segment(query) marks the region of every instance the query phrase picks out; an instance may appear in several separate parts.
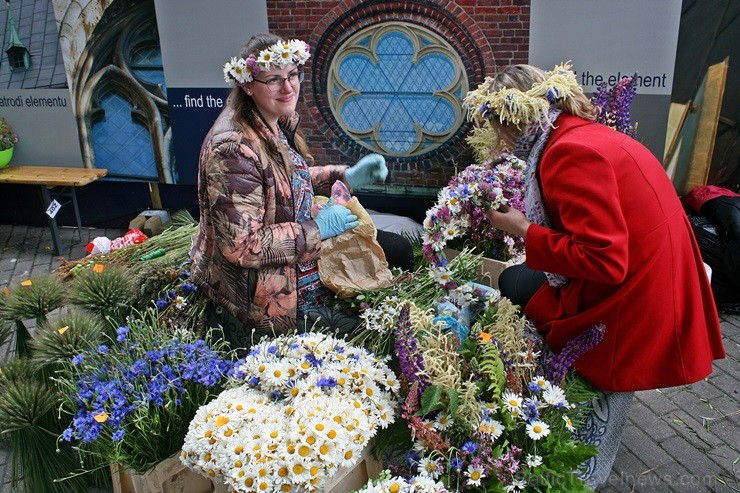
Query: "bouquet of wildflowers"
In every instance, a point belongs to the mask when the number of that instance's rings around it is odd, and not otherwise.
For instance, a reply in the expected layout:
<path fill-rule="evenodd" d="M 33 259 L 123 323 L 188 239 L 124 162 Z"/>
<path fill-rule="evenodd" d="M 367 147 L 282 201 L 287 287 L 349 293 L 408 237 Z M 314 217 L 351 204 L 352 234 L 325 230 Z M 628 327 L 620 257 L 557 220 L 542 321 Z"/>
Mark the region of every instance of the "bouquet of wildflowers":
<path fill-rule="evenodd" d="M 395 333 L 395 351 L 400 367 L 403 400 L 402 415 L 412 435 L 402 462 L 393 466 L 394 473 L 403 477 L 423 477 L 443 483 L 447 489 L 457 491 L 503 492 L 524 491 L 590 491 L 574 472 L 583 461 L 595 455 L 595 447 L 578 442 L 572 433 L 581 418 L 581 409 L 574 403 L 587 401 L 594 395 L 584 382 L 566 376 L 568 368 L 578 356 L 600 341 L 604 328 L 593 328 L 558 355 L 545 358 L 547 350 L 529 323 L 505 297 L 496 304 L 490 305 L 478 316 L 467 336 L 448 330 L 444 324 L 427 324 L 414 318 L 410 302 L 402 307 Z"/>
<path fill-rule="evenodd" d="M 224 483 L 238 492 L 287 491 L 321 491 L 327 479 L 341 467 L 351 467 L 359 460 L 362 450 L 376 433 L 394 420 L 398 382 L 395 375 L 384 363 L 366 350 L 326 334 L 308 333 L 297 335 L 286 335 L 258 343 L 236 367 L 230 388 L 199 409 L 192 421 L 182 449 L 181 461 L 195 471 Z"/>
<path fill-rule="evenodd" d="M 462 312 L 469 318 L 482 307 L 498 300 L 498 293 L 490 288 L 466 281 L 475 277 L 481 265 L 482 256 L 466 248 L 442 267 L 424 265 L 412 272 L 405 272 L 395 278 L 391 287 L 378 290 L 371 290 L 360 292 L 352 300 L 352 309 L 356 310 L 363 322 L 353 334 L 351 341 L 368 349 L 377 355 L 391 355 L 395 328 L 398 322 L 400 310 L 406 301 L 412 301 L 411 307 L 414 312 L 413 321 L 430 322 L 437 315 L 457 315 Z M 440 310 L 442 303 L 450 309 Z"/>
<path fill-rule="evenodd" d="M 198 339 L 189 331 L 172 329 L 160 325 L 154 312 L 146 312 L 142 318 L 130 319 L 128 325 L 117 328 L 117 338 L 92 350 L 75 355 L 57 380 L 67 395 L 65 405 L 74 417 L 70 427 L 63 432 L 62 439 L 79 443 L 80 449 L 100 455 L 111 463 L 119 463 L 128 469 L 142 473 L 179 451 L 191 420 L 197 408 L 219 393 L 233 364 L 226 360 L 203 339 Z"/>
<path fill-rule="evenodd" d="M 464 246 L 473 247 L 485 256 L 499 260 L 508 260 L 523 254 L 523 240 L 512 236 L 492 227 L 485 214 L 486 210 L 506 205 L 524 211 L 523 195 L 525 163 L 507 152 L 502 152 L 496 159 L 478 164 L 472 164 L 451 178 L 447 186 L 440 190 L 436 205 L 427 211 L 424 224 L 422 251 L 427 260 L 436 265 L 445 264 L 443 251 L 446 246 L 460 250 Z"/>

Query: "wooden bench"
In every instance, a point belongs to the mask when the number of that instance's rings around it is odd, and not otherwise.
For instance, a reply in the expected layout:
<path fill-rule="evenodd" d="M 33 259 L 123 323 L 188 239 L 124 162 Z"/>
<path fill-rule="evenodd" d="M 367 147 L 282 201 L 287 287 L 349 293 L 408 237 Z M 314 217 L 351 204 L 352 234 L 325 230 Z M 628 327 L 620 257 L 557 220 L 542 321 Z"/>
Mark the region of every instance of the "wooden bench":
<path fill-rule="evenodd" d="M 38 184 L 45 212 L 55 199 L 69 197 L 73 205 L 77 226 L 79 239 L 82 240 L 81 221 L 75 190 L 76 187 L 86 185 L 106 175 L 107 169 L 89 168 L 80 168 L 33 166 L 19 165 L 21 166 L 10 166 L 0 169 L 0 183 L 34 185 Z M 47 214 L 55 255 L 60 255 L 59 231 L 55 218 Z"/>

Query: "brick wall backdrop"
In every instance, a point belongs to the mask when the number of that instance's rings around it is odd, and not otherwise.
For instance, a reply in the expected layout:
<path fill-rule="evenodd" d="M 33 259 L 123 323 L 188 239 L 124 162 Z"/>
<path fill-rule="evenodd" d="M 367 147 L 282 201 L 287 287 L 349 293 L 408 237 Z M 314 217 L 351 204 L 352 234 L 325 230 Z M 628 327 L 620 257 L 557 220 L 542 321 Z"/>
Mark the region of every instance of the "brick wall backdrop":
<path fill-rule="evenodd" d="M 394 20 L 414 23 L 436 32 L 449 42 L 462 58 L 472 90 L 500 67 L 513 63 L 526 63 L 528 58 L 530 0 L 419 0 L 415 1 L 341 0 L 267 0 L 269 29 L 285 38 L 298 38 L 310 43 L 312 51 L 298 109 L 302 116 L 302 128 L 308 140 L 316 162 L 322 164 L 351 164 L 370 151 L 346 138 L 331 116 L 325 98 L 325 73 L 334 52 L 344 40 L 358 30 L 377 23 Z M 463 138 L 471 128 L 466 123 L 449 142 L 422 158 L 389 159 L 388 184 L 435 188 L 444 187 L 454 171 L 472 162 L 472 156 Z"/>

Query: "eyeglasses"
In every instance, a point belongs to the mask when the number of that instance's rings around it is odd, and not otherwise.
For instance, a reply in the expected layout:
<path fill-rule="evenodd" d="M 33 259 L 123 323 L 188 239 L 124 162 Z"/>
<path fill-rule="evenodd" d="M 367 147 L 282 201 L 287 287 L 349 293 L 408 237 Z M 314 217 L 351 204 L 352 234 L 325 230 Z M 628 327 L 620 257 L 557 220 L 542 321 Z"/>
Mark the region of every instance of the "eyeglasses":
<path fill-rule="evenodd" d="M 266 85 L 270 91 L 275 92 L 279 91 L 284 85 L 285 81 L 289 81 L 290 85 L 294 87 L 303 82 L 304 78 L 304 72 L 300 71 L 291 73 L 286 77 L 280 77 L 278 76 L 269 78 L 265 81 L 253 79 L 254 82 L 258 82 Z"/>

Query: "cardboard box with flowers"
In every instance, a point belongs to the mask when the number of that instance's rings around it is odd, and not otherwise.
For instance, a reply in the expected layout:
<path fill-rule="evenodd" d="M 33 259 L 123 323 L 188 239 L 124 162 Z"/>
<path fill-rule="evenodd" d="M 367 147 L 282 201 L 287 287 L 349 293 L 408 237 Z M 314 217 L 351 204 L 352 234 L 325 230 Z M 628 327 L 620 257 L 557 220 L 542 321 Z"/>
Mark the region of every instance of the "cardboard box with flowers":
<path fill-rule="evenodd" d="M 258 343 L 236 367 L 230 386 L 214 400 L 198 409 L 186 437 L 181 457 L 184 464 L 201 474 L 227 486 L 237 493 L 269 491 L 322 491 L 341 467 L 352 467 L 358 462 L 371 438 L 395 419 L 397 377 L 384 362 L 366 350 L 326 334 L 307 333 L 281 336 Z"/>

